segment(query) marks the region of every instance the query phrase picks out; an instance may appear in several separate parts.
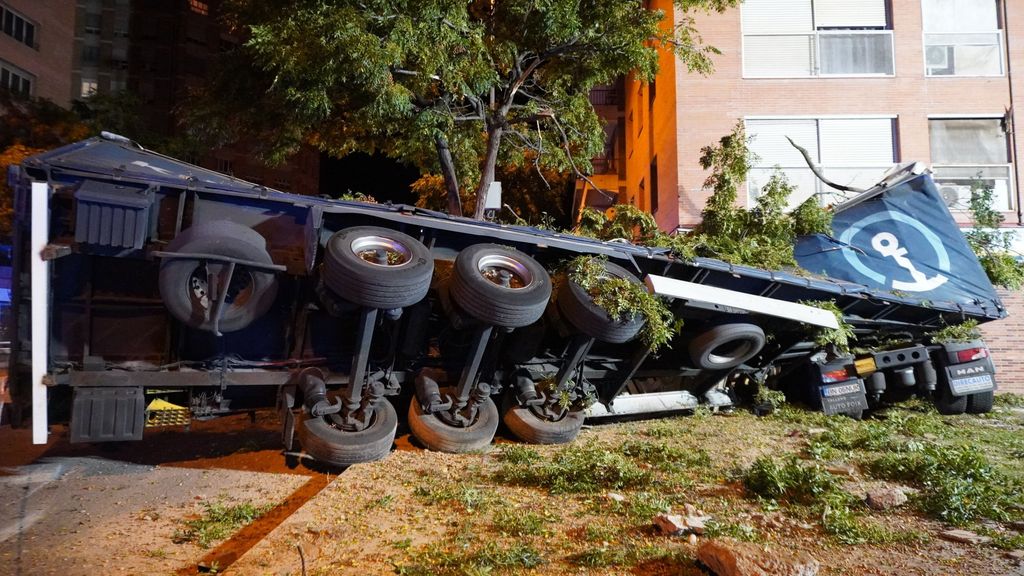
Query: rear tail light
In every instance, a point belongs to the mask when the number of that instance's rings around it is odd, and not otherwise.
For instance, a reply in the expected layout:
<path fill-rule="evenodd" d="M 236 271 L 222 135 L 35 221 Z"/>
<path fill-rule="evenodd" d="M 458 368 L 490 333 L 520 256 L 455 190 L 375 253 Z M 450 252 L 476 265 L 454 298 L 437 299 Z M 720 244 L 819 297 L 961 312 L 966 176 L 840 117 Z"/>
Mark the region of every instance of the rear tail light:
<path fill-rule="evenodd" d="M 847 366 L 842 368 L 822 373 L 822 381 L 826 383 L 841 382 L 855 377 Z"/>
<path fill-rule="evenodd" d="M 957 361 L 960 363 L 964 363 L 989 357 L 989 351 L 983 347 L 978 348 L 973 348 L 962 350 L 957 352 Z"/>

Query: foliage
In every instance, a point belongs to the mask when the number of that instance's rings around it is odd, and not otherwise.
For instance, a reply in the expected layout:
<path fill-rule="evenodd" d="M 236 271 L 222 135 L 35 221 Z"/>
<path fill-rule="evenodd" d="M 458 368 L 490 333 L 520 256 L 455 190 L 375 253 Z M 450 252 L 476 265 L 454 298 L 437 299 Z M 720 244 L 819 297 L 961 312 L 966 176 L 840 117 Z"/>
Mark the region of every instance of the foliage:
<path fill-rule="evenodd" d="M 510 536 L 538 536 L 546 534 L 548 519 L 539 514 L 516 509 L 501 509 L 494 515 L 493 522 L 496 529 L 503 534 Z"/>
<path fill-rule="evenodd" d="M 1014 290 L 1020 289 L 1024 284 L 1024 265 L 1011 250 L 1015 233 L 998 230 L 1004 220 L 1004 216 L 993 208 L 993 189 L 978 177 L 972 185 L 969 206 L 973 222 L 973 228 L 964 235 L 990 280 L 995 285 Z"/>
<path fill-rule="evenodd" d="M 426 503 L 431 505 L 446 504 L 456 504 L 468 512 L 485 509 L 491 506 L 494 501 L 492 495 L 485 491 L 470 485 L 460 483 L 453 485 L 447 484 L 439 486 L 431 486 L 425 485 L 417 486 L 414 490 L 414 495 Z"/>
<path fill-rule="evenodd" d="M 978 325 L 978 320 L 971 319 L 961 323 L 947 326 L 939 330 L 929 333 L 931 340 L 935 343 L 939 343 L 968 342 L 980 338 L 980 333 L 977 329 Z"/>
<path fill-rule="evenodd" d="M 353 150 L 378 151 L 417 166 L 425 173 L 444 175 L 445 189 L 457 200 L 460 182 L 471 182 L 477 199 L 485 196 L 498 164 L 518 164 L 527 153 L 535 153 L 541 165 L 561 171 L 588 172 L 590 158 L 603 148 L 604 134 L 589 98 L 590 89 L 629 74 L 648 81 L 657 71 L 659 48 L 676 54 L 691 71 L 709 72 L 714 49 L 703 45 L 694 26 L 693 13 L 730 9 L 738 0 L 674 0 L 679 22 L 674 26 L 663 25 L 664 14 L 631 0 L 580 3 L 561 0 L 539 3 L 528 0 L 454 2 L 443 0 L 300 2 L 284 11 L 258 0 L 235 0 L 227 4 L 227 21 L 249 38 L 242 48 L 226 55 L 216 79 L 187 112 L 196 135 L 222 143 L 248 136 L 268 158 L 280 159 L 307 141 L 339 157 Z M 481 216 L 483 202 L 477 201 L 475 215 Z"/>
<path fill-rule="evenodd" d="M 652 482 L 651 474 L 626 457 L 595 444 L 585 444 L 561 450 L 549 461 L 540 460 L 520 450 L 505 448 L 502 452 L 502 465 L 497 474 L 499 480 L 513 484 L 543 487 L 553 494 L 578 493 L 591 493 L 606 489 L 638 488 L 648 485 Z"/>
<path fill-rule="evenodd" d="M 793 221 L 794 233 L 798 236 L 817 234 L 832 234 L 832 222 L 834 214 L 814 197 L 810 197 L 799 205 L 791 214 Z"/>
<path fill-rule="evenodd" d="M 785 459 L 781 464 L 768 455 L 757 459 L 742 477 L 743 484 L 748 493 L 763 498 L 776 500 L 785 499 L 791 502 L 806 504 L 814 503 L 831 494 L 838 492 L 840 484 L 838 478 L 825 470 L 817 464 L 801 465 L 795 456 Z"/>
<path fill-rule="evenodd" d="M 796 266 L 793 249 L 797 234 L 830 233 L 832 213 L 819 205 L 814 198 L 807 200 L 791 213 L 785 211 L 793 188 L 783 173 L 777 170 L 758 195 L 755 206 L 749 210 L 737 206 L 739 186 L 746 180 L 752 159 L 743 125 L 739 122 L 730 134 L 721 138 L 717 145 L 702 148 L 701 167 L 712 171 L 703 185 L 712 192 L 702 212 L 702 222 L 690 233 L 679 235 L 669 235 L 659 231 L 652 216 L 630 205 L 617 205 L 612 208 L 610 217 L 592 208 L 584 209 L 576 233 L 604 240 L 625 239 L 638 244 L 668 248 L 678 257 L 691 259 L 697 256 L 717 258 L 730 263 L 769 269 L 779 269 Z"/>
<path fill-rule="evenodd" d="M 1019 510 L 1022 503 L 1020 482 L 995 471 L 987 457 L 973 446 L 965 445 L 948 446 L 933 444 L 911 444 L 902 450 L 889 452 L 868 462 L 870 471 L 877 476 L 919 484 L 923 488 L 918 498 L 920 507 L 929 514 L 955 525 L 963 525 L 979 519 L 1006 520 L 1011 516 L 1011 510 Z"/>
<path fill-rule="evenodd" d="M 648 292 L 642 284 L 623 278 L 613 277 L 606 274 L 602 258 L 590 256 L 579 256 L 572 260 L 567 267 L 567 279 L 578 285 L 590 295 L 596 305 L 606 311 L 611 319 L 618 322 L 625 322 L 639 314 L 646 321 L 641 331 L 642 340 L 653 352 L 666 345 L 682 326 L 682 321 L 676 319 L 665 303 L 657 296 Z"/>
<path fill-rule="evenodd" d="M 545 559 L 537 549 L 528 543 L 523 542 L 503 543 L 489 541 L 479 545 L 468 542 L 463 546 L 457 546 L 455 551 L 448 550 L 443 542 L 434 543 L 417 552 L 417 562 L 409 565 L 400 565 L 395 567 L 395 573 L 404 576 L 457 576 L 490 574 L 496 571 L 503 571 L 534 568 L 545 563 Z"/>
<path fill-rule="evenodd" d="M 230 506 L 220 503 L 203 503 L 204 511 L 201 518 L 184 521 L 184 528 L 176 531 L 173 538 L 175 543 L 192 542 L 203 548 L 207 548 L 214 542 L 229 536 L 242 527 L 250 523 L 261 516 L 269 510 L 271 505 L 257 506 L 250 503 L 244 503 Z"/>
<path fill-rule="evenodd" d="M 776 410 L 785 404 L 786 400 L 785 394 L 782 391 L 770 389 L 763 383 L 758 385 L 757 391 L 754 397 L 754 404 L 761 406 L 765 405 L 770 406 L 771 410 Z"/>
<path fill-rule="evenodd" d="M 508 224 L 537 226 L 544 228 L 562 228 L 567 222 L 566 204 L 567 190 L 572 184 L 570 177 L 565 173 L 540 165 L 535 155 L 527 155 L 522 163 L 499 165 L 496 169 L 496 178 L 502 185 L 502 209 L 499 213 L 498 220 Z M 412 184 L 412 190 L 418 197 L 416 206 L 443 212 L 447 207 L 447 194 L 443 177 L 436 174 L 425 174 Z M 463 186 L 459 191 L 464 212 L 472 212 L 475 206 L 475 197 Z"/>
<path fill-rule="evenodd" d="M 830 328 L 819 328 L 814 342 L 820 346 L 832 346 L 838 354 L 848 353 L 853 343 L 857 339 L 852 326 L 846 322 L 842 312 L 833 301 L 799 301 L 800 304 L 811 306 L 832 312 L 836 317 L 839 327 L 834 329 Z"/>

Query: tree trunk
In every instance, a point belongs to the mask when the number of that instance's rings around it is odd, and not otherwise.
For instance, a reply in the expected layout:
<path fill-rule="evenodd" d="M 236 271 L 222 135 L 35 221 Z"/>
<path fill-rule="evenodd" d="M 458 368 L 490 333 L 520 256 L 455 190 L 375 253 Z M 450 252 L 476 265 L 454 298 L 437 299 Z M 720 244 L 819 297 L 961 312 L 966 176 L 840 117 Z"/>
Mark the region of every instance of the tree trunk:
<path fill-rule="evenodd" d="M 488 136 L 486 153 L 481 163 L 481 178 L 476 193 L 476 203 L 474 215 L 474 219 L 483 219 L 488 192 L 495 179 L 495 171 L 498 153 L 504 128 L 500 122 L 488 125 Z"/>
<path fill-rule="evenodd" d="M 462 208 L 456 171 L 449 147 L 446 139 L 443 134 L 439 133 L 435 137 L 435 142 L 438 153 L 439 162 L 444 180 L 447 193 L 447 205 L 449 214 L 455 216 L 462 216 Z"/>

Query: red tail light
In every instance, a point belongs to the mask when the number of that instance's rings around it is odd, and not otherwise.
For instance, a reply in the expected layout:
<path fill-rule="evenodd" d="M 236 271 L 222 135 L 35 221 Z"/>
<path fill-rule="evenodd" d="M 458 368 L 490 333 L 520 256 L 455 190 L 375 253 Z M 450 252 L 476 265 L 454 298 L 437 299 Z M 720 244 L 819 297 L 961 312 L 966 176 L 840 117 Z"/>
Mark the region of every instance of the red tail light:
<path fill-rule="evenodd" d="M 957 359 L 959 363 L 968 362 L 985 358 L 989 356 L 987 348 L 982 347 L 980 348 L 973 348 L 962 350 L 957 352 Z"/>
<path fill-rule="evenodd" d="M 843 381 L 853 378 L 848 367 L 843 368 L 822 373 L 822 378 L 823 382 L 827 383 Z"/>

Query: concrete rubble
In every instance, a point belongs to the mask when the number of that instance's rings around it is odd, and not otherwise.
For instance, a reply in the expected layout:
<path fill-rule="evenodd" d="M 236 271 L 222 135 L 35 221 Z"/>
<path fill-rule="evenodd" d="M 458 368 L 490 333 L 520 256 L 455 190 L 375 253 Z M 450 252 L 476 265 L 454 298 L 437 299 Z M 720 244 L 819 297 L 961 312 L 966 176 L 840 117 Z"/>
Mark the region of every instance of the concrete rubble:
<path fill-rule="evenodd" d="M 701 545 L 697 552 L 697 559 L 717 576 L 816 576 L 820 568 L 820 562 L 807 553 L 802 551 L 757 545 L 752 543 L 723 538 L 719 540 L 710 540 Z"/>

